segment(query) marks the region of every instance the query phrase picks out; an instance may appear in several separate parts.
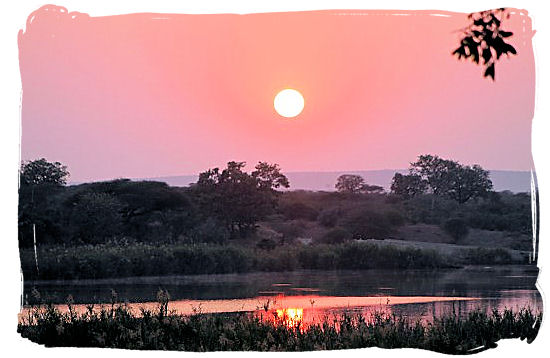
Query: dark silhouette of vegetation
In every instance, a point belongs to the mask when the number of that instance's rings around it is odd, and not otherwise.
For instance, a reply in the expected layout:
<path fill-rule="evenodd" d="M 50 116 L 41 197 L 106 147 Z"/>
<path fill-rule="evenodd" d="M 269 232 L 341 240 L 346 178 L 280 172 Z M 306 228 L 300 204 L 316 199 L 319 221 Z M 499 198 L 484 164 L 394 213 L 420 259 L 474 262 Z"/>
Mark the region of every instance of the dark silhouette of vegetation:
<path fill-rule="evenodd" d="M 463 219 L 459 218 L 450 218 L 443 223 L 443 228 L 448 234 L 454 238 L 455 242 L 458 242 L 465 237 L 466 237 L 469 231 L 469 228 L 467 224 Z"/>
<path fill-rule="evenodd" d="M 341 193 L 349 194 L 368 193 L 383 193 L 384 191 L 383 187 L 375 185 L 370 185 L 365 182 L 364 178 L 358 175 L 347 174 L 343 174 L 338 177 L 335 186 L 336 190 Z"/>
<path fill-rule="evenodd" d="M 256 222 L 273 212 L 277 205 L 275 189 L 282 187 L 286 189 L 289 185 L 288 179 L 280 171 L 278 165 L 261 162 L 255 167 L 255 171 L 249 174 L 243 171 L 245 162 L 229 162 L 226 169 L 221 171 L 216 167 L 200 174 L 198 181 L 194 188 L 199 200 L 199 204 L 203 210 L 212 214 L 227 227 L 232 236 L 245 236 L 253 227 Z"/>
<path fill-rule="evenodd" d="M 410 199 L 418 195 L 424 194 L 427 190 L 428 186 L 426 181 L 422 179 L 421 175 L 416 174 L 412 174 L 404 175 L 400 173 L 395 173 L 391 185 L 391 192 L 396 195 L 404 199 Z"/>
<path fill-rule="evenodd" d="M 469 26 L 462 30 L 463 34 L 460 45 L 453 53 L 460 59 L 471 59 L 474 63 L 483 65 L 485 69 L 483 76 L 490 77 L 495 81 L 495 65 L 502 55 L 516 55 L 517 51 L 513 46 L 505 41 L 505 39 L 511 37 L 514 33 L 502 29 L 502 21 L 510 17 L 509 11 L 505 8 L 490 10 L 469 14 L 467 19 L 472 22 Z"/>
<path fill-rule="evenodd" d="M 214 245 L 200 244 L 160 245 L 141 243 L 116 243 L 70 247 L 59 247 L 39 248 L 40 270 L 38 275 L 34 261 L 34 253 L 32 249 L 21 250 L 21 263 L 23 274 L 26 280 L 41 279 L 45 280 L 66 279 L 93 279 L 140 276 L 209 274 L 235 273 L 259 271 L 292 271 L 300 269 L 360 269 L 383 268 L 393 269 L 454 267 L 456 263 L 432 250 L 423 250 L 412 248 L 374 245 L 369 243 L 348 242 L 336 245 L 278 245 L 272 249 L 267 245 L 260 248 L 238 245 Z"/>
<path fill-rule="evenodd" d="M 340 244 L 351 240 L 352 238 L 352 232 L 351 234 L 348 230 L 341 228 L 336 228 L 329 230 L 322 238 L 321 243 L 332 244 Z"/>
<path fill-rule="evenodd" d="M 17 326 L 17 331 L 25 338 L 48 347 L 97 347 L 144 350 L 227 351 L 298 351 L 346 349 L 372 347 L 391 348 L 419 348 L 449 354 L 469 354 L 496 347 L 498 340 L 516 338 L 526 339 L 529 344 L 536 338 L 542 321 L 542 314 L 526 308 L 516 310 L 506 309 L 500 313 L 497 309 L 489 313 L 480 310 L 473 311 L 466 317 L 461 317 L 454 312 L 433 319 L 431 324 L 411 320 L 406 317 L 375 312 L 372 319 L 367 320 L 363 315 L 343 313 L 331 319 L 305 326 L 301 324 L 289 325 L 281 318 L 268 319 L 249 313 L 225 314 L 204 314 L 199 312 L 188 317 L 168 311 L 169 294 L 164 291 L 158 291 L 158 308 L 150 310 L 143 308 L 139 314 L 133 314 L 127 306 L 116 302 L 116 293 L 110 306 L 97 309 L 91 304 L 84 313 L 76 313 L 70 298 L 67 301 L 67 313 L 61 313 L 55 306 L 48 304 L 30 307 L 28 313 Z M 274 312 L 265 312 L 266 317 Z"/>
<path fill-rule="evenodd" d="M 477 262 L 489 259 L 479 255 L 464 255 L 450 259 L 440 254 L 409 249 L 378 248 L 387 251 L 372 253 L 368 246 L 354 246 L 356 252 L 343 250 L 350 240 L 385 239 L 398 238 L 407 242 L 416 225 L 432 225 L 445 236 L 460 240 L 464 237 L 458 230 L 478 230 L 467 238 L 466 248 L 476 249 L 476 245 L 483 246 L 484 234 L 480 230 L 499 232 L 509 249 L 526 251 L 531 249 L 531 197 L 529 193 L 492 192 L 487 172 L 480 168 L 465 166 L 453 161 L 426 155 L 411 165 L 411 181 L 430 190 L 412 190 L 413 184 L 401 185 L 404 176 L 395 175 L 391 194 L 364 191 L 347 194 L 335 192 L 276 191 L 290 184 L 277 165 L 260 163 L 252 173 L 244 172 L 244 163 L 230 162 L 225 170 L 213 169 L 201 174 L 198 183 L 189 187 L 171 187 L 164 183 L 148 181 L 133 181 L 126 179 L 66 186 L 52 182 L 21 186 L 19 196 L 19 240 L 24 279 L 38 278 L 33 246 L 33 235 L 35 231 L 40 275 L 42 279 L 115 277 L 173 274 L 217 273 L 306 269 L 335 269 L 388 267 L 388 262 L 395 263 L 395 267 L 436 267 L 468 264 L 468 257 Z M 499 263 L 523 262 L 517 254 L 500 255 Z M 450 218 L 461 218 L 460 228 L 438 229 L 448 227 Z M 403 251 L 424 257 L 424 264 L 411 259 Z M 373 255 L 383 257 L 385 261 L 376 260 Z M 357 252 L 366 257 L 356 257 Z"/>
<path fill-rule="evenodd" d="M 394 179 L 395 189 L 394 194 L 400 195 L 412 192 L 418 193 L 422 193 L 422 188 L 427 187 L 434 195 L 451 198 L 462 204 L 473 198 L 486 196 L 492 189 L 492 183 L 489 177 L 489 172 L 485 170 L 478 165 L 469 166 L 463 165 L 455 161 L 439 158 L 441 157 L 430 155 L 419 155 L 417 162 L 411 163 L 410 170 L 410 176 L 403 180 L 403 176 L 397 173 Z M 416 187 L 412 191 L 409 187 L 412 183 L 416 183 Z M 408 185 L 399 185 L 403 183 Z"/>
<path fill-rule="evenodd" d="M 21 186 L 31 186 L 47 184 L 58 185 L 65 185 L 66 181 L 69 176 L 69 172 L 67 171 L 67 167 L 58 162 L 49 162 L 43 158 L 37 160 L 24 162 L 21 164 L 20 173 L 20 182 Z"/>

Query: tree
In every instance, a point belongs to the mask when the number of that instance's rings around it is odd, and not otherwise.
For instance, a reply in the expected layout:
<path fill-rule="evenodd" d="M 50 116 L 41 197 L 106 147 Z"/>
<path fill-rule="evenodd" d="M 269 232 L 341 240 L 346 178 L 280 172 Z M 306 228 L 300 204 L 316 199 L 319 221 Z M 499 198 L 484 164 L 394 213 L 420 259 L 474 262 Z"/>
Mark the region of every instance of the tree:
<path fill-rule="evenodd" d="M 282 174 L 278 165 L 279 164 L 269 164 L 265 162 L 259 162 L 254 169 L 257 169 L 250 174 L 257 181 L 259 188 L 269 190 L 273 190 L 280 187 L 287 188 L 289 187 L 289 182 L 286 176 Z"/>
<path fill-rule="evenodd" d="M 424 194 L 427 190 L 428 185 L 426 181 L 422 179 L 421 175 L 415 174 L 404 175 L 396 172 L 392 180 L 391 189 L 392 193 L 401 197 L 407 200 L 412 198 L 420 194 Z"/>
<path fill-rule="evenodd" d="M 337 182 L 335 186 L 338 192 L 343 193 L 355 194 L 363 191 L 365 184 L 364 178 L 358 175 L 344 174 L 337 177 Z"/>
<path fill-rule="evenodd" d="M 482 65 L 485 66 L 484 77 L 490 77 L 495 81 L 495 63 L 504 53 L 508 56 L 517 54 L 516 50 L 511 44 L 506 43 L 504 39 L 513 35 L 513 33 L 501 29 L 502 20 L 510 18 L 509 11 L 504 8 L 490 10 L 469 14 L 468 18 L 472 23 L 462 30 L 463 34 L 459 47 L 453 51 L 453 55 L 457 55 L 459 60 L 460 58 L 471 59 L 474 63 L 479 64 L 482 60 Z"/>
<path fill-rule="evenodd" d="M 73 232 L 74 237 L 78 238 L 84 243 L 90 243 L 94 244 L 101 243 L 120 232 L 122 218 L 120 213 L 122 205 L 115 197 L 107 193 L 95 192 L 87 192 L 80 196 L 74 204 L 69 220 L 70 227 Z"/>
<path fill-rule="evenodd" d="M 222 171 L 218 168 L 214 168 L 200 174 L 195 190 L 199 198 L 199 204 L 206 216 L 213 215 L 227 227 L 232 235 L 238 234 L 242 236 L 248 232 L 257 221 L 274 211 L 277 204 L 277 195 L 276 188 L 289 187 L 288 179 L 281 172 L 277 164 L 270 164 L 263 162 L 257 164 L 254 171 L 250 174 L 244 172 L 245 162 L 238 162 L 232 161 L 227 164 L 227 168 Z"/>
<path fill-rule="evenodd" d="M 46 159 L 42 158 L 37 160 L 24 162 L 21 164 L 20 173 L 20 182 L 22 186 L 32 186 L 46 184 L 61 186 L 65 185 L 66 181 L 69 176 L 69 172 L 67 171 L 67 167 L 58 162 L 49 163 Z"/>
<path fill-rule="evenodd" d="M 421 155 L 416 162 L 411 163 L 410 172 L 411 175 L 416 175 L 426 182 L 432 193 L 437 196 L 448 197 L 462 204 L 469 200 L 470 198 L 486 196 L 488 192 L 492 190 L 493 185 L 489 177 L 489 172 L 485 170 L 478 165 L 469 166 L 465 166 L 455 161 L 443 159 L 437 156 L 427 155 Z"/>

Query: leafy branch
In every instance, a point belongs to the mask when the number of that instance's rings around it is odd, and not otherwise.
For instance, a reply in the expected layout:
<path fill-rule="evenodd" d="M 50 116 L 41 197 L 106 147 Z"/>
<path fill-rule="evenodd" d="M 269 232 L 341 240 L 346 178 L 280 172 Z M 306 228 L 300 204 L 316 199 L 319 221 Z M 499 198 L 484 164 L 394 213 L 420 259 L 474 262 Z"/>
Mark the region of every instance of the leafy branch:
<path fill-rule="evenodd" d="M 495 63 L 504 53 L 508 56 L 517 54 L 516 50 L 511 44 L 506 43 L 504 39 L 511 37 L 514 33 L 500 29 L 503 19 L 509 19 L 510 15 L 506 8 L 498 8 L 500 9 L 488 10 L 469 14 L 468 19 L 472 22 L 469 26 L 463 29 L 463 37 L 459 46 L 452 54 L 458 56 L 458 59 L 470 59 L 477 64 L 482 64 L 485 68 L 484 77 L 490 77 L 495 81 Z"/>

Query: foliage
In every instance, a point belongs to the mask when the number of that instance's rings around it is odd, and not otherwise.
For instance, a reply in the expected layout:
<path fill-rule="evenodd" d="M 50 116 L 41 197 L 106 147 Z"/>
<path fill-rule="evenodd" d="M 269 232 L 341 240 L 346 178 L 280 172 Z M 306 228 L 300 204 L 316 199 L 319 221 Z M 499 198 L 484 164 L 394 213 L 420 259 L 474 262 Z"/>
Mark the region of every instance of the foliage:
<path fill-rule="evenodd" d="M 339 193 L 351 194 L 366 193 L 376 193 L 380 194 L 384 192 L 383 187 L 375 185 L 370 185 L 365 182 L 364 178 L 358 175 L 347 174 L 343 174 L 338 177 L 335 187 Z"/>
<path fill-rule="evenodd" d="M 335 186 L 338 192 L 352 194 L 359 193 L 362 191 L 365 184 L 364 178 L 358 175 L 344 174 L 338 177 Z"/>
<path fill-rule="evenodd" d="M 391 221 L 389 216 L 382 212 L 369 209 L 371 208 L 359 207 L 347 212 L 342 219 L 342 226 L 346 228 L 352 235 L 356 239 L 385 239 L 393 232 L 396 225 Z"/>
<path fill-rule="evenodd" d="M 47 184 L 60 185 L 65 185 L 66 181 L 69 176 L 69 172 L 67 171 L 67 167 L 58 162 L 48 162 L 46 159 L 42 158 L 37 160 L 24 162 L 21 164 L 20 173 L 20 180 L 21 186 L 29 185 L 27 186 Z"/>
<path fill-rule="evenodd" d="M 252 229 L 255 223 L 274 211 L 277 204 L 275 188 L 290 186 L 287 179 L 276 164 L 271 165 L 261 162 L 256 165 L 255 170 L 250 174 L 243 171 L 245 162 L 232 162 L 227 163 L 227 168 L 221 171 L 216 167 L 200 174 L 198 181 L 194 188 L 196 193 L 199 197 L 199 204 L 203 211 L 215 216 L 220 222 L 224 223 L 232 235 L 243 236 Z"/>
<path fill-rule="evenodd" d="M 488 192 L 492 190 L 492 183 L 489 177 L 489 172 L 483 169 L 478 165 L 468 166 L 462 165 L 455 161 L 443 159 L 437 156 L 427 155 L 419 155 L 417 162 L 411 163 L 410 174 L 420 176 L 427 184 L 434 195 L 448 197 L 462 204 L 466 202 L 471 198 L 486 196 Z"/>
<path fill-rule="evenodd" d="M 312 221 L 316 220 L 318 216 L 318 211 L 314 208 L 304 203 L 300 202 L 294 202 L 283 205 L 280 205 L 280 210 L 283 215 L 288 219 L 292 220 L 301 219 Z"/>
<path fill-rule="evenodd" d="M 279 246 L 270 251 L 233 245 L 181 244 L 162 245 L 154 244 L 114 242 L 100 245 L 87 245 L 72 247 L 39 247 L 38 251 L 40 276 L 37 274 L 33 249 L 20 249 L 21 266 L 25 280 L 92 279 L 143 276 L 205 274 L 231 273 L 261 271 L 291 271 L 297 269 L 322 269 L 327 270 L 340 269 L 401 268 L 433 268 L 454 266 L 452 262 L 431 250 L 426 250 L 380 246 L 368 243 L 354 242 L 326 245 L 302 245 L 298 244 Z"/>
<path fill-rule="evenodd" d="M 320 224 L 326 227 L 333 227 L 337 224 L 340 217 L 341 217 L 342 211 L 341 209 L 337 208 L 333 208 L 329 209 L 326 209 L 321 212 L 318 217 L 318 220 Z"/>
<path fill-rule="evenodd" d="M 468 19 L 472 23 L 462 31 L 463 35 L 458 48 L 454 50 L 453 55 L 457 55 L 458 59 L 464 58 L 470 59 L 475 63 L 485 65 L 484 77 L 490 77 L 495 81 L 495 65 L 497 60 L 503 55 L 516 55 L 517 51 L 513 46 L 505 41 L 505 39 L 511 37 L 514 33 L 506 31 L 501 28 L 502 21 L 510 17 L 509 11 L 503 7 L 498 9 L 490 10 L 469 14 Z"/>
<path fill-rule="evenodd" d="M 230 234 L 226 227 L 219 222 L 215 219 L 209 217 L 204 221 L 196 227 L 195 227 L 191 233 L 191 237 L 194 238 L 193 242 L 212 243 L 224 243 L 230 238 Z"/>
<path fill-rule="evenodd" d="M 69 218 L 70 226 L 76 232 L 72 235 L 84 243 L 100 243 L 105 241 L 105 239 L 113 236 L 119 233 L 121 228 L 120 222 L 122 217 L 120 212 L 122 205 L 116 198 L 109 194 L 105 193 L 92 193 L 94 192 L 81 195 L 74 204 Z"/>
<path fill-rule="evenodd" d="M 362 315 L 345 313 L 307 326 L 289 326 L 282 322 L 265 319 L 249 313 L 204 314 L 199 312 L 189 316 L 179 315 L 168 310 L 168 293 L 159 290 L 158 308 L 150 310 L 143 308 L 139 314 L 134 314 L 127 306 L 114 302 L 108 307 L 96 308 L 90 305 L 84 313 L 75 312 L 69 299 L 66 314 L 50 304 L 31 307 L 27 316 L 17 325 L 17 330 L 24 338 L 49 347 L 96 347 L 149 350 L 218 351 L 298 351 L 363 348 L 376 346 L 383 348 L 420 348 L 448 354 L 466 354 L 495 347 L 500 339 L 517 338 L 526 339 L 529 344 L 536 338 L 542 321 L 542 313 L 537 313 L 527 307 L 513 311 L 509 309 L 489 313 L 479 310 L 473 311 L 463 318 L 453 312 L 433 319 L 431 324 L 410 320 L 406 317 L 375 312 L 372 319 L 368 320 Z"/>
<path fill-rule="evenodd" d="M 322 243 L 331 244 L 338 244 L 346 242 L 351 240 L 352 238 L 352 234 L 348 231 L 342 228 L 335 228 L 330 230 L 322 237 L 321 241 Z"/>
<path fill-rule="evenodd" d="M 463 219 L 459 218 L 450 218 L 443 223 L 443 229 L 457 242 L 466 237 L 469 231 L 469 228 L 467 224 Z"/>
<path fill-rule="evenodd" d="M 418 195 L 423 194 L 427 191 L 427 184 L 420 175 L 414 174 L 404 175 L 400 173 L 395 173 L 391 185 L 391 193 L 396 195 L 400 197 L 405 200 L 410 199 Z"/>

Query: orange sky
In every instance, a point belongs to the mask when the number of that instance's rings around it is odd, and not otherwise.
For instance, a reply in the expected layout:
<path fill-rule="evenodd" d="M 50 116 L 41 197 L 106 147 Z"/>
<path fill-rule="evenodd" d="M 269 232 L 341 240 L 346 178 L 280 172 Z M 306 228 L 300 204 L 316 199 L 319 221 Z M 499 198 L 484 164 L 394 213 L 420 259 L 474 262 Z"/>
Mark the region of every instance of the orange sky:
<path fill-rule="evenodd" d="M 19 40 L 23 93 L 22 116 L 22 160 L 44 157 L 68 164 L 72 181 L 192 174 L 231 160 L 248 161 L 251 165 L 260 160 L 279 163 L 284 171 L 318 171 L 404 168 L 420 154 L 431 153 L 492 169 L 529 170 L 532 166 L 530 133 L 534 107 L 535 75 L 530 18 L 517 11 L 502 26 L 515 34 L 509 39 L 520 55 L 503 59 L 496 65 L 496 83 L 482 77 L 482 68 L 450 56 L 458 43 L 459 29 L 467 25 L 466 14 L 441 13 L 449 16 L 430 16 L 428 12 L 334 11 L 240 15 L 186 15 L 140 14 L 91 18 L 84 14 L 66 13 L 52 6 L 36 13 Z M 299 90 L 305 98 L 305 110 L 295 119 L 283 119 L 273 110 L 273 97 L 286 86 Z"/>

